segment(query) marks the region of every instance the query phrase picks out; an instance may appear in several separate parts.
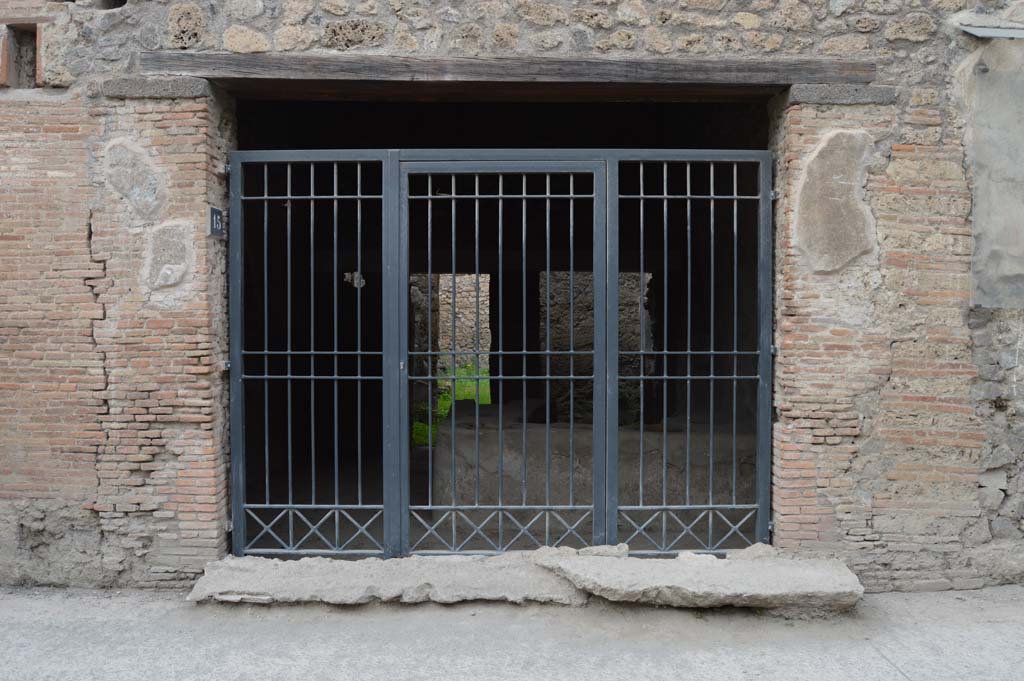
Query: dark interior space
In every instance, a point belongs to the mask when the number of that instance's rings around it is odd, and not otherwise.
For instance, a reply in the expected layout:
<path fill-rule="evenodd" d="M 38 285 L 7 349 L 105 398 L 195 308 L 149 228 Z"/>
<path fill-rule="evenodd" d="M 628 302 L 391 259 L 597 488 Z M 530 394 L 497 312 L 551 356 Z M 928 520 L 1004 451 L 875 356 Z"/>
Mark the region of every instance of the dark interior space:
<path fill-rule="evenodd" d="M 9 26 L 6 29 L 9 45 L 4 41 L 3 47 L 8 50 L 8 69 L 6 85 L 12 88 L 31 88 L 36 87 L 37 70 L 38 26 L 30 24 Z"/>
<path fill-rule="evenodd" d="M 538 148 L 761 149 L 767 148 L 769 134 L 765 102 L 678 103 L 602 102 L 550 103 L 454 102 L 411 103 L 407 102 L 307 102 L 242 100 L 237 103 L 238 147 L 243 150 L 297 149 Z"/>

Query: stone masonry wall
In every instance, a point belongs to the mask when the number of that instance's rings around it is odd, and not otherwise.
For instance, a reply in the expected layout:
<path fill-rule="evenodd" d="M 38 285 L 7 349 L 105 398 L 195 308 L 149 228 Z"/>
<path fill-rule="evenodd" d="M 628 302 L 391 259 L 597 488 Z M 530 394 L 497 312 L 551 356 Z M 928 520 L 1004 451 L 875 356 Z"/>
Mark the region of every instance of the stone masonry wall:
<path fill-rule="evenodd" d="M 442 352 L 481 353 L 480 357 L 469 355 L 457 356 L 453 366 L 451 357 L 440 356 L 437 362 L 449 372 L 462 367 L 475 367 L 475 362 L 479 360 L 486 371 L 487 353 L 491 348 L 490 291 L 490 275 L 481 272 L 477 286 L 477 274 L 442 274 L 437 276 L 437 285 L 434 293 L 438 300 L 435 307 L 437 315 L 435 349 Z"/>
<path fill-rule="evenodd" d="M 971 274 L 972 236 L 987 226 L 973 221 L 970 110 L 956 74 L 975 63 L 983 44 L 949 23 L 959 10 L 1012 11 L 1005 0 L 533 0 L 427 2 L 423 0 L 154 0 L 52 2 L 0 0 L 0 18 L 42 16 L 37 88 L 0 90 L 0 582 L 155 585 L 184 583 L 227 548 L 226 494 L 224 244 L 204 236 L 207 203 L 224 206 L 223 155 L 232 142 L 230 99 L 213 94 L 202 80 L 139 77 L 138 53 L 145 50 L 463 55 L 539 55 L 674 59 L 838 57 L 867 59 L 878 65 L 878 80 L 868 87 L 797 85 L 772 104 L 776 169 L 776 346 L 773 502 L 776 544 L 793 550 L 842 556 L 871 589 L 966 588 L 1024 578 L 1019 373 L 1021 310 L 973 306 Z"/>
<path fill-rule="evenodd" d="M 955 109 L 884 106 L 793 106 L 785 109 L 778 132 L 780 201 L 777 213 L 777 335 L 774 512 L 777 545 L 843 556 L 870 589 L 970 588 L 1020 571 L 1020 513 L 1014 515 L 1016 500 L 1000 505 L 1014 483 L 1020 452 L 986 431 L 1013 429 L 1007 417 L 996 417 L 979 399 L 999 399 L 1000 386 L 979 386 L 979 366 L 992 382 L 1006 377 L 987 347 L 1019 343 L 1004 321 L 1001 337 L 972 334 L 968 326 L 971 283 L 971 196 Z M 803 196 L 817 192 L 822 177 L 840 178 L 828 202 L 805 204 Z M 910 103 L 939 105 L 942 96 L 930 88 L 910 90 Z M 980 326 L 987 315 L 971 312 L 971 326 Z M 1017 408 L 1004 398 L 1002 412 Z"/>
<path fill-rule="evenodd" d="M 877 59 L 894 71 L 938 73 L 946 66 L 943 54 L 952 35 L 942 25 L 947 16 L 966 7 L 967 0 L 654 0 L 534 0 L 429 2 L 425 0 L 230 0 L 220 3 L 194 1 L 129 2 L 123 8 L 104 10 L 99 0 L 80 0 L 67 3 L 28 3 L 58 16 L 49 30 L 47 80 L 55 84 L 69 84 L 98 70 L 121 71 L 131 67 L 131 55 L 142 49 L 180 49 L 248 53 L 316 50 L 392 54 L 588 54 L 616 56 L 653 55 L 759 57 L 776 55 L 816 54 Z"/>

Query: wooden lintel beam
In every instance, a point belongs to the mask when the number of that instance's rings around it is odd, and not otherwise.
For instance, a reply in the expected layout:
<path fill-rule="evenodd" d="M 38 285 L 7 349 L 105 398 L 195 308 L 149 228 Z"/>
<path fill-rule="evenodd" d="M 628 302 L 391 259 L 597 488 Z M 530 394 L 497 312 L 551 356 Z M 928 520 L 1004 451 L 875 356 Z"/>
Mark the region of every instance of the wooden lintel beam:
<path fill-rule="evenodd" d="M 217 81 L 261 80 L 352 81 L 575 83 L 631 83 L 701 85 L 769 85 L 784 86 L 802 83 L 869 83 L 875 78 L 875 65 L 869 62 L 839 59 L 738 60 L 624 60 L 512 57 L 449 57 L 439 58 L 369 55 L 251 54 L 168 52 L 141 53 L 141 72 L 148 75 L 167 74 L 195 76 Z"/>

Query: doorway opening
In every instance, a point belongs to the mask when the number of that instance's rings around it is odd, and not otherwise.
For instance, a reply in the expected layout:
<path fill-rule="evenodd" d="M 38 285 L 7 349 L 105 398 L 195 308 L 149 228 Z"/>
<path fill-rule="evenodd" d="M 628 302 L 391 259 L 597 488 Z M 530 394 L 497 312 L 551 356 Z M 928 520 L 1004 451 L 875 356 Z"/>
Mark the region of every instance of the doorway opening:
<path fill-rule="evenodd" d="M 293 104 L 319 121 L 343 113 L 332 126 L 310 125 L 325 148 L 303 151 L 303 131 L 281 133 L 274 112 L 250 102 L 238 139 L 266 150 L 238 152 L 233 162 L 233 201 L 241 219 L 232 289 L 232 416 L 235 481 L 236 553 L 275 555 L 380 555 L 494 551 L 626 541 L 637 554 L 738 548 L 767 537 L 767 413 L 770 259 L 768 155 L 758 151 L 631 151 L 629 141 L 680 143 L 713 128 L 722 134 L 696 106 L 620 107 L 618 148 L 573 149 L 598 134 L 577 105 L 477 106 L 475 119 L 460 104 L 457 119 L 477 121 L 465 128 L 443 123 L 451 112 L 441 105 L 406 105 L 420 125 L 394 132 L 394 140 L 466 140 L 466 151 L 356 149 L 354 130 L 368 144 L 387 131 L 391 114 L 377 110 L 377 125 L 357 106 Z M 471 150 L 501 133 L 526 145 L 531 127 L 562 129 L 568 148 Z M 749 124 L 733 139 L 736 147 L 764 148 L 768 131 Z M 735 104 L 737 116 L 753 105 Z"/>

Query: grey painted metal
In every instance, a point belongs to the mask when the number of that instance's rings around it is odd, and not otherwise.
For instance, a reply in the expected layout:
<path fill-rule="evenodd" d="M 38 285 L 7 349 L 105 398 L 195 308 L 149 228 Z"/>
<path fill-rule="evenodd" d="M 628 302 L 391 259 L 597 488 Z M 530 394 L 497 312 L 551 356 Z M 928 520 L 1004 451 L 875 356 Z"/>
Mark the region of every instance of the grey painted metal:
<path fill-rule="evenodd" d="M 531 527 L 543 515 L 544 543 L 552 543 L 552 522 L 561 523 L 561 539 L 576 538 L 584 543 L 613 543 L 621 540 L 619 524 L 657 548 L 637 550 L 637 554 L 673 552 L 694 539 L 702 550 L 719 550 L 730 537 L 744 542 L 770 540 L 771 336 L 772 336 L 771 156 L 768 152 L 727 150 L 318 150 L 318 151 L 235 152 L 232 155 L 229 309 L 231 332 L 232 552 L 264 555 L 400 555 L 416 550 L 410 545 L 410 524 L 420 523 L 423 536 L 440 538 L 439 526 L 449 516 L 453 531 L 460 518 L 473 526 L 467 511 L 489 511 L 497 515 L 499 538 L 506 524 L 517 537 L 532 536 Z M 572 344 L 568 353 L 550 351 L 550 327 L 546 351 L 526 351 L 524 328 L 522 351 L 510 351 L 502 347 L 485 352 L 479 347 L 479 238 L 475 238 L 478 340 L 472 354 L 478 367 L 480 355 L 497 355 L 500 368 L 505 357 L 516 356 L 524 363 L 521 377 L 524 392 L 527 381 L 544 381 L 550 395 L 550 381 L 565 377 L 551 374 L 550 359 L 552 355 L 593 355 L 593 373 L 578 375 L 571 371 L 570 387 L 577 379 L 593 380 L 593 504 L 582 517 L 568 519 L 561 514 L 580 509 L 551 503 L 549 467 L 546 479 L 545 505 L 527 505 L 525 496 L 514 507 L 500 500 L 496 507 L 479 504 L 479 479 L 473 504 L 448 506 L 431 501 L 428 508 L 447 512 L 438 522 L 416 514 L 425 507 L 413 508 L 410 499 L 409 449 L 411 438 L 409 415 L 408 283 L 409 283 L 410 227 L 408 209 L 414 201 L 448 198 L 411 196 L 409 191 L 409 175 L 439 173 L 477 174 L 475 193 L 457 196 L 475 202 L 475 227 L 479 236 L 479 206 L 482 199 L 499 201 L 499 257 L 502 246 L 501 203 L 527 197 L 506 193 L 500 184 L 497 195 L 479 193 L 479 174 L 549 173 L 545 194 L 528 195 L 547 202 L 548 296 L 550 296 L 550 204 L 553 199 L 593 201 L 594 352 L 576 351 Z M 316 296 L 313 269 L 314 200 L 334 201 L 334 244 L 337 259 L 337 206 L 339 201 L 380 200 L 382 209 L 382 505 L 363 503 L 361 474 L 359 504 L 341 504 L 336 490 L 333 504 L 300 504 L 292 496 L 294 481 L 289 479 L 289 503 L 269 504 L 269 464 L 265 464 L 267 503 L 247 503 L 245 498 L 245 380 L 258 380 L 264 384 L 264 420 L 267 419 L 267 387 L 271 381 L 286 381 L 290 394 L 294 379 L 309 382 L 311 403 L 315 399 L 314 382 L 326 379 L 335 385 L 334 407 L 338 407 L 337 386 L 343 381 L 378 380 L 363 374 L 362 358 L 377 353 L 340 351 L 336 339 L 332 351 L 317 351 L 312 341 L 312 305 L 310 306 L 310 351 L 295 350 L 289 341 L 287 351 L 271 351 L 265 340 L 262 351 L 245 350 L 241 331 L 244 319 L 244 203 L 262 201 L 265 209 L 272 200 L 288 204 L 288 233 L 291 234 L 291 204 L 298 201 L 310 202 L 310 296 Z M 695 201 L 730 202 L 733 218 L 732 350 L 717 350 L 713 342 L 707 351 L 693 348 L 689 338 L 691 305 L 687 305 L 687 346 L 684 352 L 669 349 L 665 320 L 661 351 L 619 350 L 620 204 L 625 200 L 659 201 L 662 216 L 663 317 L 667 316 L 669 202 L 686 202 L 687 276 L 691 278 L 691 204 Z M 642 411 L 645 381 L 662 381 L 661 503 L 619 506 L 619 381 L 639 381 Z M 713 393 L 716 380 L 732 381 L 732 503 L 715 503 L 713 482 L 709 482 L 707 503 L 692 503 L 690 495 L 690 383 L 706 381 Z M 314 196 L 313 171 L 310 170 L 311 195 L 296 195 L 290 180 L 285 195 L 271 195 L 265 181 L 264 196 L 243 196 L 243 170 L 250 164 L 381 163 L 381 195 L 365 195 L 361 184 L 355 193 L 333 192 Z M 737 345 L 737 211 L 741 202 L 757 201 L 757 351 L 740 350 Z M 739 380 L 756 380 L 756 503 L 736 503 L 736 385 Z M 674 504 L 666 491 L 668 380 L 686 381 L 686 497 Z M 700 194 L 690 191 L 690 163 L 734 163 L 732 193 L 716 194 L 712 184 L 709 192 Z M 620 191 L 620 163 L 637 162 L 662 166 L 662 189 L 647 194 L 642 181 L 638 195 Z M 572 185 L 568 194 L 550 192 L 550 173 L 593 173 L 593 193 L 574 192 Z M 661 373 L 619 376 L 619 357 L 638 356 L 642 367 L 646 356 L 660 356 Z M 756 195 L 741 195 L 736 178 L 737 162 L 757 164 L 758 190 Z M 289 369 L 284 375 L 268 369 L 271 356 L 310 357 L 308 376 Z M 687 176 L 686 192 L 669 192 L 668 163 L 685 163 Z M 355 376 L 338 375 L 337 362 L 339 357 L 355 355 L 361 367 Z M 526 375 L 526 356 L 543 357 L 548 368 L 540 374 Z M 334 357 L 333 375 L 317 375 L 315 360 L 319 356 Z M 757 357 L 757 376 L 736 370 L 740 357 Z M 686 357 L 687 370 L 679 375 L 668 371 L 668 361 L 671 356 Z M 707 356 L 709 375 L 693 372 L 690 363 L 694 357 Z M 731 375 L 715 374 L 719 356 L 733 357 Z M 246 357 L 263 357 L 263 372 L 246 371 Z M 550 415 L 547 417 L 544 456 L 550 467 Z M 308 538 L 319 538 L 329 549 L 301 548 Z M 345 542 L 338 529 L 344 521 L 357 529 Z M 683 529 L 673 540 L 666 531 L 670 518 Z M 322 533 L 325 522 L 334 521 L 335 542 Z M 247 542 L 247 522 L 256 522 L 257 539 Z M 507 512 L 507 509 L 541 514 L 527 520 Z M 709 528 L 706 541 L 698 535 L 697 524 L 706 521 Z M 280 521 L 287 520 L 287 539 L 274 532 Z M 515 543 L 487 540 L 497 552 Z M 714 523 L 724 523 L 725 536 L 715 540 Z M 474 415 L 479 460 L 479 400 Z M 746 536 L 746 522 L 756 519 L 753 539 Z M 501 311 L 502 279 L 499 275 L 499 326 L 505 322 Z M 384 532 L 382 538 L 373 536 L 372 524 L 380 522 Z M 480 380 L 494 377 L 480 372 L 459 378 Z M 337 434 L 334 447 L 335 487 L 338 481 Z M 254 546 L 260 538 L 277 541 L 277 546 Z M 425 354 L 456 357 L 457 352 L 434 352 L 430 347 Z M 592 533 L 584 537 L 581 523 L 592 522 Z M 351 546 L 354 539 L 367 540 L 373 546 Z M 316 475 L 316 451 L 311 453 L 312 476 Z M 453 534 L 448 550 L 460 551 Z M 266 304 L 267 273 L 264 260 L 264 305 Z M 264 258 L 266 258 L 266 213 L 264 213 Z M 334 265 L 334 294 L 336 301 L 337 262 Z M 316 447 L 311 413 L 311 446 Z M 265 449 L 270 427 L 264 423 Z M 713 417 L 709 432 L 714 449 Z M 359 235 L 362 238 L 362 218 L 359 218 Z M 455 249 L 452 250 L 452 264 L 455 267 Z"/>
<path fill-rule="evenodd" d="M 609 159 L 607 169 L 606 187 L 607 197 L 607 211 L 606 242 L 611 246 L 606 248 L 605 261 L 602 265 L 604 275 L 602 285 L 605 292 L 605 303 L 603 325 L 595 321 L 595 329 L 605 328 L 604 353 L 608 360 L 606 364 L 606 379 L 602 412 L 598 412 L 595 403 L 595 413 L 605 413 L 604 454 L 605 461 L 601 477 L 595 475 L 595 495 L 599 484 L 603 490 L 604 532 L 604 544 L 618 544 L 618 471 L 619 351 L 619 296 L 618 285 L 619 259 L 619 163 L 617 159 Z"/>
<path fill-rule="evenodd" d="M 766 539 L 767 518 L 770 512 L 770 340 L 772 331 L 771 270 L 770 155 L 766 152 L 708 152 L 649 150 L 611 152 L 620 161 L 634 161 L 638 192 L 624 192 L 620 186 L 621 172 L 609 172 L 609 210 L 621 210 L 624 201 L 633 201 L 638 222 L 641 287 L 645 287 L 644 262 L 655 254 L 644 254 L 646 223 L 659 214 L 662 220 L 662 346 L 661 350 L 609 351 L 609 388 L 633 384 L 639 387 L 640 413 L 637 488 L 632 491 L 637 500 L 628 505 L 618 505 L 619 486 L 624 477 L 618 439 L 620 409 L 608 407 L 608 460 L 609 540 L 630 542 L 637 554 L 658 554 L 684 548 L 715 551 Z M 729 257 L 733 268 L 715 275 L 716 230 L 721 228 L 720 242 L 727 235 L 738 235 L 740 203 L 758 206 L 756 224 L 746 224 L 744 233 L 757 238 L 757 352 L 738 348 L 738 238 L 734 237 Z M 666 333 L 668 288 L 667 231 L 670 204 L 686 204 L 686 350 L 670 351 Z M 755 427 L 756 498 L 748 501 L 737 497 L 737 383 L 758 381 Z M 666 489 L 668 470 L 667 398 L 669 381 L 686 382 L 685 460 L 685 492 L 679 502 L 670 498 Z M 708 350 L 693 347 L 693 307 L 702 303 L 692 299 L 696 258 L 691 242 L 696 218 L 692 211 L 695 204 L 703 204 L 710 242 L 708 289 Z M 608 343 L 619 342 L 616 296 L 623 215 L 617 212 L 609 224 L 609 261 L 617 266 L 608 272 Z M 660 477 L 647 464 L 648 450 L 656 445 L 644 443 L 646 427 L 645 386 L 661 382 Z M 690 446 L 694 385 L 705 386 L 699 394 L 707 395 L 706 451 L 700 453 Z M 757 190 L 752 194 L 741 193 L 737 177 L 739 163 L 757 169 Z M 619 368 L 615 357 L 637 356 L 641 360 L 639 376 L 610 376 Z M 686 175 L 685 191 L 668 189 L 669 163 L 680 164 Z M 720 349 L 714 334 L 731 314 L 732 341 L 730 349 Z M 692 464 L 708 462 L 704 490 L 691 490 Z M 716 421 L 722 421 L 731 435 L 727 450 L 716 451 Z M 738 370 L 740 357 L 758 357 L 758 374 Z M 644 170 L 661 171 L 660 188 L 649 192 Z M 679 374 L 667 370 L 671 357 L 685 358 L 688 367 Z M 724 417 L 716 415 L 716 391 L 723 400 L 733 397 Z M 655 491 L 643 489 L 652 475 L 660 486 L 660 503 L 654 503 Z M 660 360 L 662 369 L 652 374 L 645 371 L 644 359 Z M 731 463 L 720 484 L 730 486 L 724 493 L 714 479 L 727 461 Z M 722 300 L 715 301 L 716 288 L 727 285 L 725 278 L 731 279 L 732 295 L 723 290 Z M 723 375 L 719 358 L 732 357 L 732 371 Z M 692 362 L 703 357 L 709 371 L 703 376 Z M 716 186 L 716 176 L 723 171 L 726 185 L 731 177 L 732 187 Z M 693 191 L 699 179 L 706 187 L 700 191 Z M 723 319 L 716 323 L 716 306 Z M 654 548 L 635 548 L 646 543 Z"/>
<path fill-rule="evenodd" d="M 771 489 L 772 397 L 773 365 L 772 349 L 773 323 L 772 285 L 773 277 L 774 246 L 772 224 L 772 163 L 767 159 L 761 162 L 759 169 L 759 186 L 761 196 L 759 206 L 758 291 L 759 329 L 757 432 L 757 490 L 759 505 L 756 526 L 756 541 L 770 543 Z"/>
<path fill-rule="evenodd" d="M 472 201 L 474 212 L 474 275 L 477 279 L 476 347 L 471 352 L 458 352 L 454 347 L 456 302 L 453 290 L 451 328 L 453 343 L 451 350 L 435 350 L 428 339 L 427 350 L 413 353 L 418 357 L 451 357 L 454 369 L 457 356 L 472 356 L 479 368 L 480 355 L 497 355 L 501 363 L 507 356 L 543 358 L 546 368 L 542 374 L 528 374 L 524 363 L 521 375 L 484 374 L 477 368 L 472 375 L 458 373 L 458 380 L 473 380 L 479 394 L 479 381 L 498 379 L 500 392 L 510 377 L 522 383 L 523 409 L 526 413 L 526 381 L 542 381 L 549 398 L 551 381 L 562 377 L 550 373 L 551 356 L 565 354 L 550 350 L 550 321 L 547 317 L 546 349 L 533 351 L 525 350 L 526 298 L 526 201 L 543 201 L 545 205 L 545 229 L 547 286 L 545 295 L 550 296 L 551 199 L 590 199 L 594 210 L 591 228 L 595 273 L 603 273 L 605 244 L 604 223 L 605 191 L 603 162 L 545 160 L 495 161 L 476 159 L 467 161 L 422 161 L 402 163 L 401 196 L 401 232 L 403 236 L 403 265 L 409 266 L 410 206 L 417 201 L 428 205 L 426 224 L 429 236 L 432 226 L 432 204 L 447 203 L 451 205 L 451 273 L 453 284 L 456 276 L 456 203 Z M 543 462 L 546 468 L 543 505 L 527 504 L 527 456 L 523 456 L 523 470 L 520 504 L 507 499 L 496 505 L 480 504 L 479 401 L 474 410 L 474 429 L 476 465 L 472 499 L 458 500 L 456 490 L 456 444 L 452 437 L 450 504 L 442 504 L 430 499 L 426 505 L 407 505 L 402 515 L 418 523 L 419 539 L 406 538 L 409 553 L 435 553 L 439 550 L 419 546 L 432 539 L 446 547 L 442 551 L 461 551 L 474 537 L 488 544 L 491 551 L 505 550 L 521 538 L 541 546 L 575 538 L 587 545 L 602 539 L 604 514 L 594 512 L 603 505 L 596 489 L 590 506 L 551 504 L 550 441 L 550 405 L 546 399 L 545 439 Z M 523 205 L 521 241 L 523 272 L 523 348 L 519 351 L 483 351 L 479 346 L 479 205 L 482 198 L 499 204 L 499 225 L 503 225 L 503 203 L 517 200 Z M 591 175 L 594 189 L 587 193 L 572 191 L 563 195 L 551 191 L 551 174 L 585 173 Z M 604 354 L 595 342 L 595 351 L 568 354 L 592 355 L 595 369 L 588 375 L 570 374 L 570 386 L 580 379 L 590 379 L 598 396 L 602 391 Z M 601 418 L 592 420 L 595 477 L 603 475 L 603 444 L 605 424 Z M 542 193 L 527 192 L 526 174 L 544 173 L 546 186 Z M 480 175 L 497 175 L 499 193 L 480 194 Z M 426 176 L 427 195 L 412 195 L 409 178 L 418 175 Z M 523 182 L 521 194 L 506 193 L 502 188 L 508 176 L 519 176 Z M 456 192 L 456 176 L 472 177 L 474 193 Z M 445 377 L 434 374 L 432 362 L 428 375 L 411 376 L 435 385 Z M 503 497 L 503 447 L 499 447 L 498 487 Z M 433 191 L 434 181 L 451 184 L 448 194 L 438 194 Z M 456 529 L 459 522 L 471 528 L 468 538 L 459 536 Z M 408 462 L 411 438 L 403 437 L 403 459 Z M 407 406 L 410 374 L 403 375 L 403 395 Z M 531 528 L 543 518 L 543 538 L 538 538 Z M 503 287 L 504 266 L 497 266 L 499 290 Z M 583 511 L 583 515 L 567 521 L 562 513 Z M 451 524 L 451 537 L 442 537 L 440 526 Z M 402 289 L 408 290 L 409 270 L 402 272 Z M 526 419 L 522 425 L 522 452 L 526 452 Z M 497 526 L 497 539 L 487 536 L 488 524 Z M 499 325 L 504 324 L 503 299 L 499 297 Z M 456 401 L 451 402 L 451 427 L 454 434 Z M 474 520 L 468 513 L 486 511 L 483 521 Z M 595 310 L 604 310 L 600 292 L 596 293 Z M 593 525 L 584 539 L 581 526 L 587 520 Z M 505 525 L 512 525 L 513 539 L 506 542 Z M 410 364 L 407 344 L 402 356 L 403 363 Z M 434 243 L 431 236 L 427 248 L 430 259 Z M 408 306 L 408 293 L 402 292 L 402 304 Z M 523 511 L 532 515 L 526 519 L 514 515 Z M 433 270 L 428 264 L 427 281 L 431 281 Z M 497 249 L 504 249 L 504 238 L 499 238 Z M 552 529 L 552 519 L 562 527 Z M 499 421 L 499 438 L 504 431 Z M 431 450 L 432 435 L 427 442 Z"/>
<path fill-rule="evenodd" d="M 377 525 L 386 520 L 382 504 L 367 503 L 363 494 L 363 419 L 358 418 L 357 468 L 358 504 L 344 503 L 339 496 L 338 423 L 332 418 L 333 442 L 322 450 L 317 435 L 318 382 L 334 384 L 332 406 L 337 414 L 339 384 L 354 382 L 360 411 L 365 382 L 379 381 L 384 389 L 384 376 L 365 372 L 363 359 L 382 357 L 386 353 L 363 349 L 361 331 L 357 331 L 356 350 L 347 352 L 338 345 L 339 308 L 338 301 L 338 201 L 354 202 L 356 217 L 348 227 L 355 230 L 357 243 L 361 245 L 366 228 L 363 211 L 365 201 L 376 201 L 386 210 L 383 194 L 363 192 L 364 165 L 369 161 L 384 172 L 386 153 L 333 151 L 321 155 L 232 153 L 231 165 L 230 312 L 233 553 L 263 555 L 388 555 Z M 283 326 L 288 339 L 284 350 L 271 350 L 268 341 L 268 251 L 268 206 L 284 211 L 283 224 L 279 215 L 275 227 L 284 237 L 287 320 Z M 245 498 L 246 488 L 246 385 L 263 385 L 262 426 L 264 481 L 263 501 Z M 247 301 L 243 297 L 248 268 L 262 269 L 263 300 L 248 303 L 262 305 L 262 349 L 246 348 L 244 334 Z M 287 427 L 287 503 L 272 503 L 270 439 L 271 417 Z M 315 281 L 321 267 L 315 257 L 317 233 L 331 235 L 333 291 L 319 291 Z M 332 350 L 317 350 L 315 307 L 320 298 L 334 301 Z M 293 325 L 293 295 L 309 294 L 308 351 L 296 345 L 308 334 Z M 293 240 L 306 232 L 308 236 L 308 283 L 293 274 Z M 287 408 L 284 416 L 269 412 L 269 385 L 282 382 L 287 393 Z M 271 193 L 267 169 L 271 163 L 285 168 L 286 191 Z M 354 170 L 357 186 L 355 192 L 338 192 L 338 165 Z M 317 475 L 333 471 L 332 503 L 322 503 Z M 262 227 L 262 257 L 253 256 L 246 262 L 246 237 L 257 235 Z M 339 375 L 338 359 L 355 358 L 357 369 L 353 375 Z M 309 439 L 306 451 L 294 451 L 296 434 L 308 429 Z M 246 173 L 262 183 L 262 191 L 245 195 Z M 358 284 L 354 326 L 362 329 L 362 293 Z M 245 207 L 262 205 L 262 226 L 253 211 L 253 222 L 247 225 Z M 362 245 L 355 256 L 357 263 L 353 281 L 359 282 L 363 279 Z M 299 414 L 292 401 L 307 393 L 308 414 Z M 293 222 L 293 211 L 309 209 L 308 223 Z M 309 471 L 299 479 L 295 469 L 301 457 L 308 460 Z M 296 177 L 308 171 L 309 191 L 296 187 Z M 287 371 L 271 370 L 269 361 L 280 358 L 287 363 Z M 333 183 L 332 191 L 317 191 L 317 177 Z M 331 218 L 318 219 L 317 206 L 330 206 Z M 318 359 L 330 360 L 333 370 L 325 371 Z M 273 253 L 269 259 L 281 267 L 281 253 Z M 258 371 L 246 363 L 258 358 Z M 311 157 L 325 166 L 318 172 Z M 304 366 L 294 363 L 305 358 Z"/>
<path fill-rule="evenodd" d="M 408 319 L 406 295 L 402 289 L 407 281 L 408 255 L 408 232 L 404 217 L 399 221 L 400 204 L 386 198 L 384 204 L 384 260 L 383 295 L 385 315 L 383 327 L 384 377 L 383 492 L 385 531 L 385 555 L 391 557 L 403 554 L 406 550 L 407 535 L 403 512 L 394 512 L 408 504 L 407 457 L 404 444 L 408 442 L 407 421 L 402 415 L 408 413 L 408 399 L 404 388 L 407 357 L 407 337 L 404 320 Z M 384 192 L 394 192 L 400 185 L 398 153 L 389 152 L 384 170 Z"/>
<path fill-rule="evenodd" d="M 617 310 L 609 300 L 608 254 L 618 249 L 610 248 L 609 227 L 616 223 L 608 219 L 611 204 L 618 204 L 610 199 L 608 176 L 616 164 L 606 162 L 600 173 L 595 173 L 593 185 L 595 194 L 594 207 L 593 279 L 594 287 L 594 356 L 593 371 L 595 378 L 592 388 L 594 400 L 593 433 L 593 471 L 592 494 L 594 509 L 594 544 L 599 545 L 613 542 L 608 533 L 609 501 L 607 494 L 609 451 L 608 438 L 609 388 L 615 376 L 616 356 L 609 352 L 608 343 L 612 337 L 598 331 L 607 327 L 609 317 L 618 317 L 614 313 L 609 315 L 608 310 Z"/>
<path fill-rule="evenodd" d="M 771 152 L 758 150 L 658 149 L 507 149 L 495 150 L 473 149 L 413 149 L 401 150 L 400 157 L 403 162 L 420 161 L 536 161 L 540 159 L 564 161 L 585 161 L 598 162 L 660 160 L 705 162 L 712 161 L 743 161 L 758 162 L 771 160 Z"/>
<path fill-rule="evenodd" d="M 244 397 L 242 382 L 242 307 L 243 274 L 242 267 L 244 228 L 241 212 L 241 174 L 239 166 L 233 165 L 236 170 L 231 173 L 229 179 L 230 204 L 229 221 L 229 283 L 229 353 L 230 445 L 232 532 L 232 550 L 235 555 L 242 555 L 246 542 L 246 513 L 244 509 L 245 472 Z"/>

